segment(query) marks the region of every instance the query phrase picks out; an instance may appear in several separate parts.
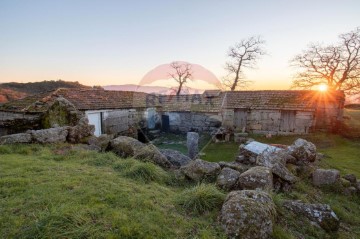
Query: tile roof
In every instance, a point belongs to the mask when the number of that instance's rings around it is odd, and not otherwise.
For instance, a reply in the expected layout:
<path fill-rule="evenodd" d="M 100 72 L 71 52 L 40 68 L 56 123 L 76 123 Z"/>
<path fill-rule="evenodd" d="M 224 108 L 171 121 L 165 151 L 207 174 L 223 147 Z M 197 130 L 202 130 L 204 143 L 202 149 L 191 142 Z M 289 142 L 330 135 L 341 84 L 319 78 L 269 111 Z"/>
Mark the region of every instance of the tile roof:
<path fill-rule="evenodd" d="M 332 92 L 331 93 L 327 92 L 323 93 L 323 92 L 307 90 L 268 90 L 266 91 L 239 91 L 225 92 L 226 95 L 224 99 L 222 108 L 238 108 L 261 109 L 272 109 L 295 110 L 306 110 L 315 111 L 318 100 L 323 100 L 337 102 L 342 99 L 344 99 L 344 93 L 340 91 Z"/>
<path fill-rule="evenodd" d="M 113 109 L 141 107 L 146 107 L 146 94 L 141 92 L 119 91 L 107 91 L 100 89 L 60 89 L 53 91 L 35 95 L 3 104 L 0 108 L 0 110 L 22 112 L 45 112 L 47 109 L 57 97 L 62 97 L 68 100 L 75 105 L 76 108 L 80 110 L 90 110 Z"/>
<path fill-rule="evenodd" d="M 291 91 L 287 90 L 283 91 L 276 91 L 272 90 L 266 91 L 244 91 L 222 92 L 213 92 L 213 96 L 209 97 L 205 94 L 179 95 L 153 95 L 140 92 L 122 91 L 109 91 L 101 89 L 59 89 L 54 91 L 31 96 L 18 100 L 8 102 L 0 106 L 0 110 L 4 111 L 36 113 L 37 112 L 45 112 L 57 97 L 62 97 L 74 104 L 77 109 L 82 110 L 122 109 L 154 107 L 160 108 L 164 111 L 168 111 L 179 112 L 184 111 L 207 112 L 220 112 L 222 108 L 274 109 L 315 111 L 318 100 L 324 100 L 338 102 L 343 102 L 344 98 L 343 92 L 333 92 L 326 97 L 323 96 L 328 93 L 321 93 L 317 91 Z"/>

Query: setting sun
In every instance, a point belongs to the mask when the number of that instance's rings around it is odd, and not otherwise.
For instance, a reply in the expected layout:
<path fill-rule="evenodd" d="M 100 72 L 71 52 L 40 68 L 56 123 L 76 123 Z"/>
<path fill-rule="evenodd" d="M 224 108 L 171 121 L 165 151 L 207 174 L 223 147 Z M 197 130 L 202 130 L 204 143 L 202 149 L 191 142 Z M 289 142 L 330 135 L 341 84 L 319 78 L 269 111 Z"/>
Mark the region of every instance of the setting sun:
<path fill-rule="evenodd" d="M 327 91 L 328 87 L 327 85 L 323 84 L 321 85 L 319 85 L 318 90 L 322 92 L 323 92 Z"/>

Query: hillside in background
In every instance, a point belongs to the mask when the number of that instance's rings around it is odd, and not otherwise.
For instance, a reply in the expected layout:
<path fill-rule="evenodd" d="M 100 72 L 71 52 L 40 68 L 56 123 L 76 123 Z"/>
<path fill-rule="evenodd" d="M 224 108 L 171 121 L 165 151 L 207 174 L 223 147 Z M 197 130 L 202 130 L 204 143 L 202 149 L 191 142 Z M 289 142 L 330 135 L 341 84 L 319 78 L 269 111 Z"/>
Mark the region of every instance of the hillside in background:
<path fill-rule="evenodd" d="M 22 98 L 26 96 L 27 96 L 27 94 L 23 92 L 20 92 L 9 89 L 6 89 L 0 88 L 0 103 L 2 103 L 18 99 Z"/>
<path fill-rule="evenodd" d="M 60 80 L 56 81 L 44 81 L 40 82 L 20 83 L 12 82 L 8 83 L 4 83 L 0 84 L 0 103 L 4 103 L 8 101 L 19 99 L 25 97 L 29 95 L 36 94 L 43 92 L 55 90 L 59 88 L 90 88 L 92 87 L 83 85 L 78 82 L 71 82 Z"/>

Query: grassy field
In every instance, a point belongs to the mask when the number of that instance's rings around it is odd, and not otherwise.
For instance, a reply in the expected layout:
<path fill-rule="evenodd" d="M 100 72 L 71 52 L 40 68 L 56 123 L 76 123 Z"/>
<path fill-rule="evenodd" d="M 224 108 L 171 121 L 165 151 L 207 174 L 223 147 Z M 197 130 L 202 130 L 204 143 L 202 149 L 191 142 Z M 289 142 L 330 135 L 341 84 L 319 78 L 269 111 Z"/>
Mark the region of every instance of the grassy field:
<path fill-rule="evenodd" d="M 183 192 L 195 186 L 179 180 L 175 180 L 173 176 L 160 168 L 149 163 L 144 163 L 128 159 L 121 159 L 111 153 L 100 153 L 77 150 L 65 153 L 70 146 L 64 146 L 66 150 L 35 145 L 25 145 L 23 146 L 0 146 L 0 238 L 223 238 L 223 234 L 216 224 L 217 211 L 223 199 L 219 203 L 219 195 L 225 195 L 211 185 L 206 185 L 201 188 L 200 198 L 211 199 L 213 191 L 218 202 L 210 211 L 206 209 L 204 213 L 193 213 L 186 210 L 180 205 L 188 205 Z M 206 195 L 207 187 L 211 191 Z"/>
<path fill-rule="evenodd" d="M 37 145 L 0 146 L 0 238 L 226 238 L 215 221 L 226 193 L 218 190 L 214 185 L 208 184 L 194 185 L 154 165 L 130 159 L 122 159 L 111 153 L 101 153 L 85 151 L 70 145 L 43 146 Z M 296 183 L 291 193 L 272 194 L 277 207 L 278 215 L 274 231 L 274 238 L 360 238 L 360 196 L 347 196 L 342 193 L 340 185 L 330 188 L 316 188 L 312 186 L 308 172 L 304 172 L 300 182 Z M 347 139 L 337 135 L 325 134 L 315 134 L 302 137 L 315 143 L 319 152 L 325 154 L 325 158 L 318 163 L 320 167 L 340 169 L 342 176 L 346 173 L 353 173 L 360 178 L 360 141 Z M 290 213 L 281 207 L 282 201 L 287 199 L 298 200 L 313 203 L 328 203 L 341 219 L 341 226 L 339 232 L 334 234 L 326 234 L 323 230 L 311 225 L 301 218 Z M 209 161 L 233 161 L 237 153 L 238 145 L 233 143 L 209 143 L 209 139 L 204 137 L 201 142 L 203 158 Z M 276 136 L 271 138 L 255 135 L 251 135 L 258 141 L 268 143 L 291 144 L 298 136 Z M 159 142 L 160 147 L 178 149 L 179 145 L 185 151 L 184 136 L 168 136 L 166 144 Z M 352 124 L 356 124 L 356 120 L 360 120 L 360 113 L 348 111 Z"/>

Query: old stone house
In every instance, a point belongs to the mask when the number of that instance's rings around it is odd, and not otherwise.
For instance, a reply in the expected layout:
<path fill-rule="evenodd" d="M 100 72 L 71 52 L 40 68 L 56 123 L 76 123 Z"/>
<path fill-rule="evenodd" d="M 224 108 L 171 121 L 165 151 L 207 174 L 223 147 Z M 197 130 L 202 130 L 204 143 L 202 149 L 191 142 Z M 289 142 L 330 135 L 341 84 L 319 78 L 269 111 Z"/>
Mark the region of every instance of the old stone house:
<path fill-rule="evenodd" d="M 222 109 L 223 113 L 223 124 L 231 126 L 238 130 L 244 129 L 248 132 L 256 133 L 289 134 L 306 134 L 318 130 L 326 131 L 331 130 L 342 120 L 345 97 L 343 92 L 339 91 L 330 92 L 308 91 L 302 91 L 244 91 L 226 92 L 223 101 Z"/>
<path fill-rule="evenodd" d="M 150 129 L 161 128 L 166 131 L 178 132 L 199 131 L 215 132 L 220 126 L 236 131 L 243 131 L 255 133 L 290 134 L 305 134 L 318 130 L 328 131 L 333 129 L 342 118 L 344 101 L 344 92 L 292 91 L 246 91 L 224 92 L 215 90 L 206 91 L 202 94 L 184 95 L 177 96 L 173 95 L 164 95 L 148 94 L 139 92 L 109 91 L 98 89 L 58 89 L 58 90 L 28 97 L 23 99 L 7 103 L 0 106 L 0 135 L 22 132 L 28 129 L 48 128 L 58 125 L 71 125 L 74 117 L 74 111 L 78 111 L 88 116 L 90 124 L 95 125 L 95 136 L 104 133 L 136 136 L 138 129 Z M 64 107 L 64 100 L 69 103 Z"/>
<path fill-rule="evenodd" d="M 136 135 L 137 126 L 144 121 L 143 116 L 147 110 L 145 103 L 146 93 L 119 91 L 107 91 L 100 89 L 58 89 L 58 90 L 28 97 L 3 104 L 0 108 L 0 135 L 22 132 L 29 129 L 33 129 L 48 128 L 56 126 L 71 125 L 71 113 L 76 110 L 87 116 L 90 124 L 95 125 L 95 135 L 99 135 L 104 133 L 111 134 Z M 74 109 L 66 105 L 59 104 L 59 99 L 63 99 L 72 105 Z"/>

